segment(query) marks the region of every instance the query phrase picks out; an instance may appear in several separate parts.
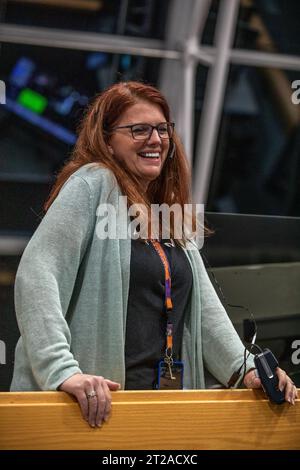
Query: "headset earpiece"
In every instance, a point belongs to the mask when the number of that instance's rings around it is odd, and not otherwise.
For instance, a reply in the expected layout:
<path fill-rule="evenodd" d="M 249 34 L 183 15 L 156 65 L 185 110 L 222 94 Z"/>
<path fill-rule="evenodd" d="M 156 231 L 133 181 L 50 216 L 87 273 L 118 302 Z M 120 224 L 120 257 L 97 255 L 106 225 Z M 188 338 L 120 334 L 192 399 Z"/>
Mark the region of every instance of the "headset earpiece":
<path fill-rule="evenodd" d="M 175 144 L 173 140 L 170 140 L 170 147 L 169 151 L 168 156 L 169 159 L 173 159 L 175 152 L 176 149 Z"/>

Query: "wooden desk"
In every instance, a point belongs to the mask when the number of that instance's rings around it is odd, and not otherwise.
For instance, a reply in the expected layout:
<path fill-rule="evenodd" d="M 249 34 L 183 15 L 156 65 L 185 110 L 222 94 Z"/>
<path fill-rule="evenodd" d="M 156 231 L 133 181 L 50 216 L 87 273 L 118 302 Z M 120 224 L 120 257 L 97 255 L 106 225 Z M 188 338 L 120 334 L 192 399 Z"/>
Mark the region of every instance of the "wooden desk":
<path fill-rule="evenodd" d="M 265 398 L 262 391 L 244 390 L 202 390 L 198 391 L 122 391 L 113 393 L 113 408 L 110 421 L 103 424 L 102 428 L 90 428 L 81 416 L 77 402 L 63 392 L 0 393 L 0 449 L 123 449 L 143 449 L 147 450 L 172 449 L 198 450 L 205 449 L 300 449 L 300 401 L 297 399 L 295 406 L 270 404 Z M 168 439 L 166 439 L 166 426 L 168 430 Z"/>

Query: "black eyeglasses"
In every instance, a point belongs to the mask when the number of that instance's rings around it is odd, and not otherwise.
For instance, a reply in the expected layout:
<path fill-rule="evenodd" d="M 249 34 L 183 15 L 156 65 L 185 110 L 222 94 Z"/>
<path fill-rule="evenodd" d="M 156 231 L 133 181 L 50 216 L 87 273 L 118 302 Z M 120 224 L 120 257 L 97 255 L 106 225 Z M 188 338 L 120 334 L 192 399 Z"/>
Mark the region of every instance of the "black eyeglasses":
<path fill-rule="evenodd" d="M 154 129 L 156 129 L 161 139 L 169 139 L 172 137 L 174 130 L 174 126 L 175 126 L 174 122 L 164 122 L 154 126 L 150 124 L 142 123 L 130 125 L 123 126 L 119 126 L 112 128 L 110 132 L 114 131 L 118 129 L 123 129 L 127 128 L 131 130 L 132 136 L 134 140 L 149 140 L 151 137 Z"/>

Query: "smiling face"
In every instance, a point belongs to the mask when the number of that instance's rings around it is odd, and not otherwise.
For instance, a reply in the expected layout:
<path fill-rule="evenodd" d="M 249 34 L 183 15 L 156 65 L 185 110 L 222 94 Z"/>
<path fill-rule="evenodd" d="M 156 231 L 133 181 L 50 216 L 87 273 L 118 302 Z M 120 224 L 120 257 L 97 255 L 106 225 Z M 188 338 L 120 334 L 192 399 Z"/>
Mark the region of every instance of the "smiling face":
<path fill-rule="evenodd" d="M 141 182 L 147 190 L 149 182 L 157 178 L 161 172 L 169 150 L 169 140 L 160 138 L 156 129 L 154 129 L 150 138 L 145 140 L 134 140 L 132 136 L 131 129 L 127 128 L 114 130 L 109 139 L 109 149 L 116 159 L 123 161 L 132 173 L 139 178 Z M 138 101 L 137 103 L 129 107 L 121 116 L 115 126 L 124 126 L 142 123 L 146 123 L 154 126 L 167 121 L 160 107 L 147 101 Z"/>

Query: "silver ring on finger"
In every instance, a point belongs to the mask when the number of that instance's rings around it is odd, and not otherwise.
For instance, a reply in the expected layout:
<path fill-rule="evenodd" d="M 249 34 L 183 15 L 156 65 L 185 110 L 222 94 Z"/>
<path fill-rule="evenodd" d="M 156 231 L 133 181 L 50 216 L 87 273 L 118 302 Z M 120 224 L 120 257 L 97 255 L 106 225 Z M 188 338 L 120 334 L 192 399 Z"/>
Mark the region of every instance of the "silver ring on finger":
<path fill-rule="evenodd" d="M 97 394 L 95 390 L 90 391 L 92 392 L 86 393 L 86 396 L 88 400 L 92 398 L 97 397 Z"/>

